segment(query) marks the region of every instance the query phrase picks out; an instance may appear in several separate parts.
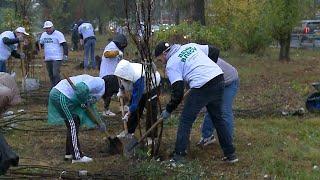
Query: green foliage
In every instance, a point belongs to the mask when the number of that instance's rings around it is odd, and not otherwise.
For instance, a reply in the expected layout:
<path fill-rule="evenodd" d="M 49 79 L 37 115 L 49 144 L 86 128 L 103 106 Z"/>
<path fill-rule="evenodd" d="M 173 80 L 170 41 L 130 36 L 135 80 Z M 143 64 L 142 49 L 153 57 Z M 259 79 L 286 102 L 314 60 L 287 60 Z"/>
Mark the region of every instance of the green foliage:
<path fill-rule="evenodd" d="M 0 15 L 2 19 L 2 22 L 0 24 L 0 31 L 13 30 L 19 25 L 20 25 L 22 21 L 19 19 L 15 18 L 15 13 L 13 9 L 9 8 L 2 8 L 0 12 Z"/>
<path fill-rule="evenodd" d="M 210 4 L 209 5 L 210 8 L 213 9 L 214 15 L 208 13 L 208 22 L 214 26 L 218 26 L 228 30 L 228 34 L 230 39 L 233 46 L 238 48 L 241 52 L 250 53 L 258 53 L 263 52 L 266 47 L 270 44 L 270 38 L 266 30 L 266 25 L 263 20 L 263 5 L 261 1 L 229 1 L 217 0 Z M 209 13 L 213 13 L 210 10 Z"/>
<path fill-rule="evenodd" d="M 204 43 L 208 44 L 212 44 L 222 49 L 228 49 L 230 46 L 230 39 L 228 35 L 228 31 L 226 29 L 218 27 L 213 26 L 207 27 L 209 26 L 202 26 L 198 23 L 197 22 L 190 24 L 188 24 L 185 22 L 178 25 L 174 26 L 167 30 L 165 29 L 160 29 L 160 31 L 155 33 L 156 41 L 165 40 L 176 43 L 182 43 L 180 44 L 191 42 Z"/>

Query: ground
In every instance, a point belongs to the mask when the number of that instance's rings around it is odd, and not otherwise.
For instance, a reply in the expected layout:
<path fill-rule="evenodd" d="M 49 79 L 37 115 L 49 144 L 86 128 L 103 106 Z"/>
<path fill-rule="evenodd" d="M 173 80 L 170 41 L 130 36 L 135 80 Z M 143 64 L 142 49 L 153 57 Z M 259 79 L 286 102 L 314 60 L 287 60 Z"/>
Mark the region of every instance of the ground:
<path fill-rule="evenodd" d="M 66 178 L 78 178 L 78 170 L 88 170 L 87 178 L 111 179 L 152 178 L 214 179 L 222 178 L 231 179 L 274 179 L 278 178 L 297 179 L 316 179 L 320 174 L 320 155 L 319 151 L 320 145 L 320 120 L 317 114 L 306 113 L 301 116 L 293 116 L 291 112 L 303 107 L 307 96 L 315 91 L 310 84 L 319 80 L 320 68 L 319 50 L 291 49 L 291 62 L 281 62 L 277 61 L 278 49 L 268 49 L 265 56 L 245 55 L 234 52 L 223 52 L 222 57 L 237 68 L 240 76 L 240 89 L 234 104 L 235 118 L 235 146 L 240 161 L 232 166 L 220 161 L 222 154 L 218 142 L 203 149 L 194 146 L 200 137 L 199 128 L 203 118 L 202 113 L 195 123 L 191 135 L 190 151 L 187 157 L 188 161 L 184 166 L 174 167 L 168 166 L 168 156 L 173 150 L 178 121 L 179 110 L 175 111 L 171 119 L 164 125 L 163 140 L 160 151 L 165 161 L 157 161 L 148 158 L 144 150 L 137 158 L 129 159 L 121 155 L 110 155 L 104 152 L 106 145 L 106 137 L 119 133 L 122 129 L 122 122 L 120 118 L 119 103 L 115 99 L 111 104 L 111 109 L 118 112 L 117 118 L 103 118 L 108 123 L 108 130 L 105 134 L 95 130 L 80 130 L 80 140 L 82 149 L 86 155 L 94 158 L 94 162 L 87 164 L 72 164 L 63 160 L 65 141 L 65 127 L 56 127 L 48 126 L 46 122 L 47 108 L 47 99 L 49 86 L 45 71 L 38 72 L 36 68 L 34 76 L 41 79 L 41 90 L 27 93 L 22 93 L 23 103 L 9 109 L 15 112 L 17 116 L 12 120 L 2 119 L 0 125 L 7 140 L 13 149 L 20 157 L 19 167 L 11 167 L 6 177 L 39 177 L 51 179 Z M 62 68 L 62 73 L 69 76 L 85 73 L 78 66 L 83 56 L 82 52 L 70 52 L 69 60 Z M 98 55 L 102 54 L 107 37 L 99 37 L 96 51 Z M 19 65 L 19 60 L 13 60 L 12 66 L 18 74 L 17 80 L 20 86 Z M 169 95 L 164 92 L 160 102 L 165 105 Z M 134 52 L 129 48 L 127 57 L 134 58 Z M 98 75 L 97 69 L 87 72 L 92 75 Z M 102 111 L 102 100 L 98 104 L 98 109 Z M 25 109 L 24 113 L 16 113 L 20 109 Z M 12 124 L 10 129 L 6 128 L 5 124 Z M 284 112 L 289 112 L 288 116 L 281 115 Z M 38 56 L 37 61 L 41 62 Z"/>

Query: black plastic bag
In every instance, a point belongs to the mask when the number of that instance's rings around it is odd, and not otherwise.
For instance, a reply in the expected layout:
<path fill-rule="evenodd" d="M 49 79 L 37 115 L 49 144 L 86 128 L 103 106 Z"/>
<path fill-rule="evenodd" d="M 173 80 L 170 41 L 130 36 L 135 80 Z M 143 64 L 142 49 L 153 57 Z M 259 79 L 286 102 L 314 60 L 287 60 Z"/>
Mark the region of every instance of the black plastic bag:
<path fill-rule="evenodd" d="M 11 148 L 6 141 L 3 135 L 1 133 L 0 135 L 0 175 L 4 175 L 6 173 L 10 166 L 18 166 L 19 161 L 19 157 Z"/>

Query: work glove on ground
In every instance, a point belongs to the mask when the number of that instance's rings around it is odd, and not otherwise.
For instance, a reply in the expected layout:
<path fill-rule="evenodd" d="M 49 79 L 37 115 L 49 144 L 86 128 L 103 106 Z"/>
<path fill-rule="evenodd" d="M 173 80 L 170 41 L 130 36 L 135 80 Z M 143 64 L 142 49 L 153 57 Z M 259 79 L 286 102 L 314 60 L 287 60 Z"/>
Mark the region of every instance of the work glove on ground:
<path fill-rule="evenodd" d="M 106 125 L 103 121 L 99 126 L 99 131 L 101 132 L 105 132 L 106 130 Z"/>
<path fill-rule="evenodd" d="M 167 110 L 163 110 L 160 116 L 160 118 L 164 119 L 162 120 L 166 120 L 171 116 L 171 112 L 170 114 Z"/>

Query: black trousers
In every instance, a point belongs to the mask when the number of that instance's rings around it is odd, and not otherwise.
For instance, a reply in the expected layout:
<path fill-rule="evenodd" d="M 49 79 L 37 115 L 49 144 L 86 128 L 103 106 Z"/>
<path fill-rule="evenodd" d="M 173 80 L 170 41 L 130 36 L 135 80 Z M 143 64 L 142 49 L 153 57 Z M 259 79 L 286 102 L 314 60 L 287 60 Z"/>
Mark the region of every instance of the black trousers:
<path fill-rule="evenodd" d="M 144 109 L 144 108 L 148 108 L 149 105 L 151 109 L 151 112 L 147 112 L 146 119 L 146 130 L 147 130 L 157 121 L 158 107 L 157 103 L 158 99 L 157 94 L 157 88 L 154 88 L 148 95 L 147 93 L 143 94 L 143 95 L 139 102 L 137 110 L 133 112 L 131 112 L 131 114 L 128 120 L 128 133 L 134 133 L 135 131 Z M 156 137 L 157 135 L 157 128 L 154 128 L 156 129 L 152 131 L 148 137 Z"/>
<path fill-rule="evenodd" d="M 80 147 L 79 139 L 78 137 L 80 124 L 80 120 L 78 116 L 74 115 L 72 120 L 65 120 L 65 124 L 67 128 L 66 148 L 66 155 L 72 155 L 73 157 L 73 159 L 79 159 L 83 156 Z"/>
<path fill-rule="evenodd" d="M 103 78 L 105 82 L 105 94 L 103 95 L 104 105 L 105 110 L 109 109 L 109 106 L 111 101 L 111 97 L 118 92 L 119 88 L 119 84 L 117 76 L 113 75 L 106 75 L 108 76 L 104 76 Z"/>

